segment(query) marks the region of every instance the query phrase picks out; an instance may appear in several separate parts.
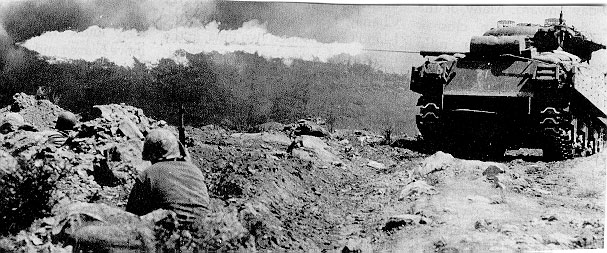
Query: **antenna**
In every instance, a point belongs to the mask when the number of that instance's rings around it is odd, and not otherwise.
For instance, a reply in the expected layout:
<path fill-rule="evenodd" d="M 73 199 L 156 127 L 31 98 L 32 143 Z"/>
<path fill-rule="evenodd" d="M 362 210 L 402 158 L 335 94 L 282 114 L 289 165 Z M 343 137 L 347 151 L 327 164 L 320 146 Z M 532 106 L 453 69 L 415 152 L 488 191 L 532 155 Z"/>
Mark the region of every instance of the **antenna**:
<path fill-rule="evenodd" d="M 559 19 L 559 25 L 563 25 L 564 24 L 563 13 L 563 7 L 561 6 L 560 14 Z"/>

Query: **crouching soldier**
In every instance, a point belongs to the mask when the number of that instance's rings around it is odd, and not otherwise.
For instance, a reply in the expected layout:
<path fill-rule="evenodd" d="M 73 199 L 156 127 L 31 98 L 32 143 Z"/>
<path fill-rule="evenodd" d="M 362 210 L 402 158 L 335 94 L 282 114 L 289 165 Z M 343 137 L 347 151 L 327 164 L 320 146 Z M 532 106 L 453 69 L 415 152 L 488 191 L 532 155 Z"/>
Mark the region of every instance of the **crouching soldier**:
<path fill-rule="evenodd" d="M 163 129 L 157 129 L 149 132 L 145 139 L 142 155 L 143 159 L 151 161 L 152 165 L 146 169 L 140 174 L 133 187 L 125 211 L 119 208 L 97 203 L 73 203 L 66 207 L 63 215 L 59 216 L 59 238 L 65 238 L 65 244 L 74 245 L 74 252 L 163 252 L 162 245 L 158 245 L 154 233 L 155 223 L 169 217 L 176 217 L 179 225 L 186 229 L 190 228 L 197 219 L 205 216 L 209 205 L 209 198 L 201 170 L 189 161 L 189 156 L 184 147 L 171 132 Z"/>
<path fill-rule="evenodd" d="M 126 210 L 137 215 L 144 215 L 157 209 L 174 210 L 180 223 L 184 225 L 190 224 L 196 219 L 204 216 L 208 209 L 209 203 L 209 197 L 201 170 L 189 161 L 189 156 L 185 148 L 170 131 L 163 129 L 157 129 L 149 132 L 145 139 L 142 155 L 143 159 L 151 161 L 152 165 L 142 172 L 136 182 L 130 194 Z"/>

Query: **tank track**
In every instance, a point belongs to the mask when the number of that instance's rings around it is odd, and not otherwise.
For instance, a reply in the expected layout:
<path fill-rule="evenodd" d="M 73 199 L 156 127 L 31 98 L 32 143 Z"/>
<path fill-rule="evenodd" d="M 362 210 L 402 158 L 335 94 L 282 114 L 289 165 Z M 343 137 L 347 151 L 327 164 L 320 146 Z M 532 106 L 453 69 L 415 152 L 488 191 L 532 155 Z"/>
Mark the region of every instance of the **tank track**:
<path fill-rule="evenodd" d="M 416 116 L 416 122 L 419 130 L 423 138 L 427 142 L 429 148 L 433 151 L 439 150 L 441 148 L 442 142 L 440 138 L 442 135 L 442 124 L 440 112 L 440 108 L 434 103 L 427 103 L 420 107 L 420 114 Z"/>
<path fill-rule="evenodd" d="M 573 140 L 570 134 L 571 130 L 571 118 L 566 111 L 560 110 L 553 107 L 546 107 L 541 113 L 541 119 L 540 123 L 544 137 L 543 148 L 545 159 L 555 161 L 568 159 L 572 158 L 574 153 Z"/>

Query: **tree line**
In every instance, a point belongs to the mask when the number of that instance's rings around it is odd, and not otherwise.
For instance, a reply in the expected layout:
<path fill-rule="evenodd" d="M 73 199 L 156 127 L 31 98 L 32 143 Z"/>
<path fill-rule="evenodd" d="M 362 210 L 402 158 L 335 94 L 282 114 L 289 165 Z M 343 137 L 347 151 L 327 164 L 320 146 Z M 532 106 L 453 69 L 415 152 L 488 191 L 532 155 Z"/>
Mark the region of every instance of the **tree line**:
<path fill-rule="evenodd" d="M 126 103 L 143 109 L 146 115 L 174 124 L 178 123 L 178 109 L 181 105 L 186 109 L 185 124 L 196 126 L 214 124 L 237 130 L 246 130 L 258 124 L 271 121 L 287 123 L 309 116 L 324 118 L 332 128 L 366 129 L 380 131 L 412 132 L 415 95 L 407 89 L 409 76 L 385 73 L 365 64 L 346 62 L 323 62 L 294 60 L 288 64 L 279 59 L 266 59 L 257 55 L 238 52 L 223 54 L 214 53 L 186 54 L 189 65 L 180 65 L 169 59 L 163 59 L 155 67 L 147 67 L 136 59 L 133 68 L 121 67 L 102 58 L 92 63 L 80 60 L 52 64 L 35 56 L 33 52 L 26 52 L 30 55 L 26 62 L 17 67 L 3 69 L 0 83 L 4 91 L 0 96 L 3 105 L 9 104 L 13 93 L 20 92 L 35 94 L 42 86 L 51 101 L 62 107 L 77 113 L 85 113 L 95 104 Z"/>

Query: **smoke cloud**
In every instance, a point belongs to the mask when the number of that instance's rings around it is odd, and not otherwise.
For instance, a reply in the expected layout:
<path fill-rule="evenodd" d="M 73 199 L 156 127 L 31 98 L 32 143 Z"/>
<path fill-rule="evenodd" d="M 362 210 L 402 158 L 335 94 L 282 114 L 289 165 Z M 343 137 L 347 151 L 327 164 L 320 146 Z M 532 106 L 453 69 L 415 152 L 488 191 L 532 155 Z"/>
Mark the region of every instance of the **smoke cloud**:
<path fill-rule="evenodd" d="M 175 0 L 26 0 L 13 2 L 3 8 L 1 20 L 4 31 L 3 47 L 10 47 L 10 42 L 17 42 L 27 48 L 60 61 L 75 59 L 93 60 L 102 57 L 123 66 L 131 66 L 134 58 L 149 65 L 157 63 L 160 58 L 169 58 L 182 63 L 185 59 L 182 52 L 196 53 L 216 51 L 222 53 L 236 51 L 255 53 L 267 58 L 283 58 L 287 63 L 291 59 L 317 60 L 324 61 L 338 54 L 359 54 L 363 48 L 360 44 L 350 43 L 335 27 L 349 27 L 349 17 L 357 10 L 352 6 L 336 6 L 328 11 L 319 4 L 307 4 L 299 5 L 275 3 Z M 2 59 L 9 59 L 10 50 L 4 50 Z"/>

